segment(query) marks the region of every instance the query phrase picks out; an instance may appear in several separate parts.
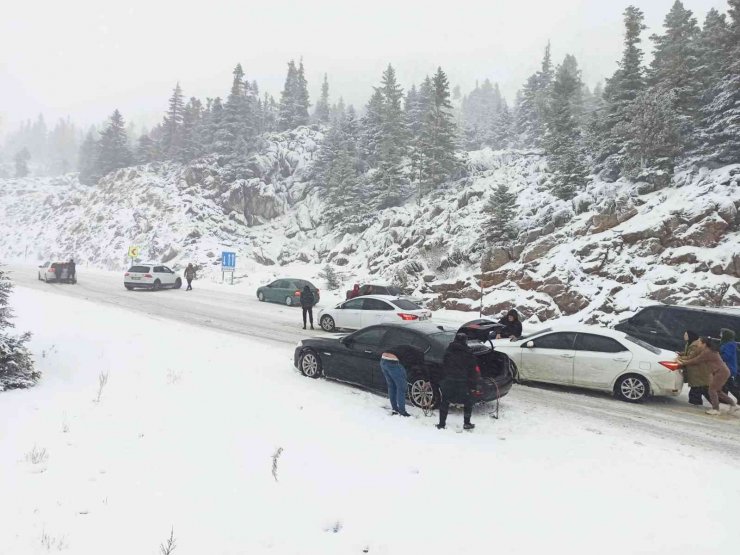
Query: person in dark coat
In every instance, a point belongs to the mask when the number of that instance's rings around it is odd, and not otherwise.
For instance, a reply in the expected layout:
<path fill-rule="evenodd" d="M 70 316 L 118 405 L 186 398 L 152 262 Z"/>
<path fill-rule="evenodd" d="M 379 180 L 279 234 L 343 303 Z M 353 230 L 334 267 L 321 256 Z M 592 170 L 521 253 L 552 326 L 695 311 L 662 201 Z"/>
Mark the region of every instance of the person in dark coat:
<path fill-rule="evenodd" d="M 703 365 L 691 365 L 683 367 L 684 380 L 689 386 L 689 392 L 688 399 L 690 404 L 697 406 L 703 406 L 703 397 L 710 401 L 708 389 L 710 378 L 708 369 Z M 698 354 L 699 348 L 697 342 L 700 336 L 695 332 L 691 330 L 686 330 L 683 337 L 685 342 L 685 349 L 681 352 L 677 353 L 679 362 L 683 359 L 689 359 Z"/>
<path fill-rule="evenodd" d="M 187 286 L 186 291 L 192 290 L 192 286 L 191 284 L 196 275 L 195 269 L 191 262 L 189 263 L 184 272 L 184 276 L 187 282 Z"/>
<path fill-rule="evenodd" d="M 75 281 L 76 273 L 76 265 L 73 259 L 70 259 L 69 263 L 67 264 L 68 272 L 68 280 L 71 284 Z"/>
<path fill-rule="evenodd" d="M 381 357 L 380 367 L 387 384 L 389 398 L 392 410 L 392 415 L 399 414 L 405 417 L 412 416 L 406 411 L 405 404 L 409 371 L 423 370 L 425 364 L 423 352 L 419 349 L 409 345 L 400 345 L 384 350 Z"/>
<path fill-rule="evenodd" d="M 512 309 L 507 312 L 507 314 L 498 323 L 504 326 L 497 335 L 496 339 L 507 338 L 515 339 L 521 337 L 522 333 L 522 325 L 519 319 L 519 316 L 516 310 Z"/>
<path fill-rule="evenodd" d="M 720 336 L 720 354 L 722 359 L 729 369 L 731 374 L 723 389 L 724 393 L 731 393 L 735 396 L 736 400 L 740 402 L 740 376 L 738 370 L 738 344 L 735 340 L 735 331 L 728 329 L 722 329 Z"/>
<path fill-rule="evenodd" d="M 306 329 L 307 315 L 308 315 L 310 322 L 310 328 L 314 330 L 313 321 L 313 314 L 312 309 L 315 303 L 315 298 L 309 286 L 305 285 L 301 293 L 300 299 L 303 315 L 303 329 Z"/>
<path fill-rule="evenodd" d="M 475 357 L 467 344 L 467 336 L 462 333 L 458 333 L 448 347 L 444 357 L 443 368 L 444 374 L 440 382 L 441 398 L 439 409 L 439 423 L 435 426 L 439 429 L 445 428 L 450 403 L 459 403 L 464 405 L 464 429 L 472 429 L 476 426 L 470 422 L 474 400 L 473 393 L 479 389 L 480 371 Z"/>
<path fill-rule="evenodd" d="M 55 274 L 57 282 L 61 283 L 62 279 L 63 266 L 65 266 L 61 263 L 57 263 L 55 267 Z"/>

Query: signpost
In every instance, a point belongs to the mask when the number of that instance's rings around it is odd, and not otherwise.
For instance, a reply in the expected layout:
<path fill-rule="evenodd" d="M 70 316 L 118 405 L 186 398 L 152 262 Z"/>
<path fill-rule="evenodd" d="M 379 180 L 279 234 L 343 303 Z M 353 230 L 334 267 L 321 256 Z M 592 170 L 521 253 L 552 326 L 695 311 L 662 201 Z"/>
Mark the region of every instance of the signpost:
<path fill-rule="evenodd" d="M 221 256 L 222 272 L 222 283 L 224 280 L 224 275 L 227 271 L 231 273 L 231 284 L 233 284 L 233 278 L 236 265 L 236 253 L 234 252 L 223 251 Z"/>
<path fill-rule="evenodd" d="M 131 265 L 133 265 L 136 258 L 138 258 L 140 253 L 140 247 L 136 246 L 129 246 L 128 253 L 129 258 L 130 257 L 131 261 Z"/>

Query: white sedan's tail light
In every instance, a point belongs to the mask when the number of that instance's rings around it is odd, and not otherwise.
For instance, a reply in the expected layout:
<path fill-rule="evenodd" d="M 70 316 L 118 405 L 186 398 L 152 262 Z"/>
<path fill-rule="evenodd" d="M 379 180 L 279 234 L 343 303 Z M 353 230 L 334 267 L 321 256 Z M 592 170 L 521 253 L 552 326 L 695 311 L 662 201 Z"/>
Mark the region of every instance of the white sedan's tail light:
<path fill-rule="evenodd" d="M 397 313 L 400 318 L 405 321 L 409 321 L 418 320 L 419 316 L 413 314 L 401 313 Z"/>
<path fill-rule="evenodd" d="M 678 370 L 681 366 L 678 362 L 672 361 L 661 361 L 658 363 L 669 370 L 674 371 Z"/>

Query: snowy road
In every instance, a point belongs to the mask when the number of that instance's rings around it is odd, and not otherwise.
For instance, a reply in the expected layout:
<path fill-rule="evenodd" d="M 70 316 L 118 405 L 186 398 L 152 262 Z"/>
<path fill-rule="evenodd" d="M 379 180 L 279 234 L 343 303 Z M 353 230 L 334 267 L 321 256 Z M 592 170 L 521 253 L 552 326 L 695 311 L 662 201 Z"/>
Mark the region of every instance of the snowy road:
<path fill-rule="evenodd" d="M 153 292 L 143 291 L 126 291 L 119 276 L 106 273 L 84 273 L 77 285 L 38 282 L 35 267 L 9 266 L 14 281 L 21 286 L 111 305 L 163 319 L 171 319 L 212 329 L 293 345 L 300 339 L 320 332 L 307 332 L 301 329 L 300 310 L 271 303 L 260 303 L 252 292 L 236 289 L 232 290 L 207 284 L 189 292 L 182 290 Z M 569 414 L 574 418 L 587 417 L 603 421 L 605 426 L 639 430 L 652 436 L 673 441 L 679 446 L 703 447 L 719 453 L 740 458 L 740 418 L 725 414 L 719 417 L 710 417 L 687 403 L 686 390 L 679 398 L 655 398 L 644 404 L 634 405 L 613 400 L 608 395 L 567 388 L 544 386 L 518 386 L 511 393 L 534 407 L 538 405 Z M 594 428 L 593 433 L 600 434 L 601 430 Z M 506 411 L 506 403 L 502 403 L 502 410 Z"/>

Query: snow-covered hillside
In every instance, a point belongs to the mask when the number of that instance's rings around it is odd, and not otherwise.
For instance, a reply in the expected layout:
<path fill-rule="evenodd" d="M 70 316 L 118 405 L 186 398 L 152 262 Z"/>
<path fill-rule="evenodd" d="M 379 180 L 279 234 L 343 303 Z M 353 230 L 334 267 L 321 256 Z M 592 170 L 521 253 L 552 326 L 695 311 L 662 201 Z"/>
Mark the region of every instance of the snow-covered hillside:
<path fill-rule="evenodd" d="M 647 183 L 595 181 L 572 202 L 557 200 L 546 191 L 545 161 L 537 152 L 484 150 L 469 153 L 470 176 L 419 201 L 412 199 L 404 207 L 382 210 L 369 228 L 358 234 L 337 235 L 321 223 L 322 208 L 318 187 L 307 175 L 323 135 L 315 129 L 306 127 L 267 138 L 260 152 L 247 161 L 252 177 L 234 182 L 213 157 L 191 165 L 157 164 L 119 170 L 92 187 L 80 185 L 74 176 L 0 181 L 0 259 L 5 260 L 43 260 L 73 256 L 80 262 L 111 269 L 124 268 L 128 245 L 141 245 L 144 258 L 162 260 L 176 267 L 191 261 L 218 272 L 220 250 L 236 250 L 243 271 L 258 265 L 276 266 L 298 263 L 314 265 L 316 275 L 326 261 L 334 265 L 349 282 L 366 280 L 398 282 L 426 296 L 434 307 L 479 311 L 483 285 L 483 313 L 494 314 L 515 305 L 532 321 L 573 314 L 584 320 L 609 321 L 614 315 L 656 301 L 716 305 L 740 305 L 740 165 L 679 171 L 669 186 L 660 188 Z M 481 230 L 486 217 L 482 209 L 496 186 L 504 182 L 517 197 L 517 222 L 523 231 L 510 249 L 496 248 L 488 258 Z"/>

